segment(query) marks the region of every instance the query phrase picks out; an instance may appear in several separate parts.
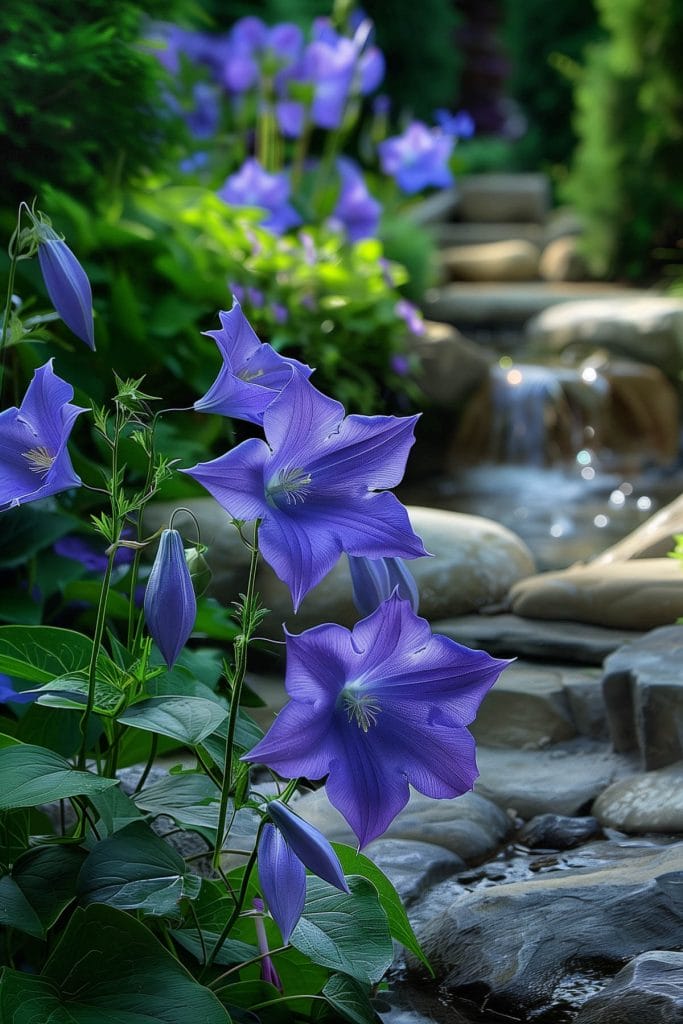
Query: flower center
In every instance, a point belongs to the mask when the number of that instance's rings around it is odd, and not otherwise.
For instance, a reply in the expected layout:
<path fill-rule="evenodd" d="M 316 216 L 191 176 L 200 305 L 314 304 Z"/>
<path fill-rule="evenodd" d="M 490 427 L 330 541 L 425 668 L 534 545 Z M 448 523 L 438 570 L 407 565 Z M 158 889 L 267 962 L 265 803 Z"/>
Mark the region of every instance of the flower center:
<path fill-rule="evenodd" d="M 347 686 L 341 691 L 340 698 L 341 702 L 347 713 L 349 722 L 354 722 L 366 734 L 370 727 L 376 725 L 378 716 L 382 709 L 379 700 L 371 694 L 364 694 L 351 686 Z"/>
<path fill-rule="evenodd" d="M 264 375 L 263 369 L 259 369 L 251 372 L 248 367 L 244 367 L 237 375 L 243 382 L 250 382 Z"/>
<path fill-rule="evenodd" d="M 22 453 L 22 457 L 27 460 L 30 470 L 40 476 L 44 478 L 51 468 L 55 460 L 56 456 L 51 454 L 49 450 L 44 446 L 40 446 Z"/>
<path fill-rule="evenodd" d="M 265 495 L 269 505 L 274 508 L 282 507 L 283 500 L 288 505 L 294 505 L 298 502 L 303 502 L 306 496 L 306 488 L 311 484 L 312 476 L 301 467 L 289 467 L 284 469 L 280 469 L 266 486 Z"/>

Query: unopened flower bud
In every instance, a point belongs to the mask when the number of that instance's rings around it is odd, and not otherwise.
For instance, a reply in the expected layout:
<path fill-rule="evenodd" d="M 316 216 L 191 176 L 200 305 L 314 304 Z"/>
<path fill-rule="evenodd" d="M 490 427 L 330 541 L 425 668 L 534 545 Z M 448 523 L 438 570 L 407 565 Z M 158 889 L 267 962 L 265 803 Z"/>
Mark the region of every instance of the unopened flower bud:
<path fill-rule="evenodd" d="M 73 333 L 88 345 L 91 349 L 95 349 L 92 298 L 91 287 L 86 273 L 74 254 L 66 244 L 49 225 L 38 221 L 35 225 L 38 239 L 38 257 L 43 278 L 50 300 L 60 317 Z"/>
<path fill-rule="evenodd" d="M 197 610 L 195 593 L 186 560 L 182 539 L 177 530 L 167 529 L 162 532 L 159 546 L 146 588 L 144 602 L 144 612 L 148 630 L 160 650 L 169 669 L 173 666 L 193 629 Z"/>
<path fill-rule="evenodd" d="M 200 596 L 207 590 L 212 578 L 212 572 L 204 556 L 204 552 L 207 550 L 205 545 L 199 544 L 185 550 L 185 557 L 196 596 Z"/>

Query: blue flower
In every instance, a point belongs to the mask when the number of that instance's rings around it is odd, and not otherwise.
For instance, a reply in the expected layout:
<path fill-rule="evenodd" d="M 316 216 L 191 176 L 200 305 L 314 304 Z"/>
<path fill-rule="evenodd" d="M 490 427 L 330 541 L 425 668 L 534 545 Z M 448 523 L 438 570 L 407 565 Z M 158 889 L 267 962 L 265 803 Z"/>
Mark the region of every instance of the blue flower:
<path fill-rule="evenodd" d="M 67 442 L 77 416 L 86 410 L 70 403 L 74 393 L 72 386 L 53 373 L 52 359 L 36 370 L 20 406 L 10 408 L 0 413 L 0 511 L 49 496 L 80 484 L 81 480 L 74 471 L 67 449 Z"/>
<path fill-rule="evenodd" d="M 289 201 L 290 187 L 286 173 L 270 174 L 264 170 L 255 158 L 249 158 L 243 165 L 239 171 L 227 178 L 217 195 L 228 205 L 263 208 L 268 214 L 261 226 L 278 235 L 300 224 L 302 219 Z"/>
<path fill-rule="evenodd" d="M 474 720 L 479 704 L 508 662 L 467 648 L 446 637 L 432 634 L 427 621 L 416 616 L 408 603 L 395 594 L 350 631 L 338 625 L 324 624 L 297 635 L 287 634 L 286 689 L 291 699 L 278 715 L 267 734 L 243 759 L 266 765 L 285 777 L 327 778 L 326 791 L 331 802 L 345 818 L 363 846 L 382 834 L 409 800 L 409 785 L 432 798 L 452 798 L 470 790 L 477 776 L 474 739 L 466 726 Z"/>
<path fill-rule="evenodd" d="M 73 253 L 55 231 L 45 223 L 34 221 L 34 226 L 38 239 L 38 255 L 41 271 L 47 292 L 54 307 L 60 317 L 73 333 L 94 350 L 95 346 L 91 287 L 87 276 L 81 265 Z"/>
<path fill-rule="evenodd" d="M 158 646 L 169 669 L 173 666 L 193 629 L 197 612 L 196 599 L 189 570 L 185 557 L 182 538 L 177 530 L 167 529 L 162 532 L 159 545 L 146 588 L 144 600 L 144 612 L 148 630 Z"/>
<path fill-rule="evenodd" d="M 401 559 L 397 558 L 372 559 L 363 557 L 348 556 L 349 565 L 352 583 L 354 604 L 361 615 L 366 616 L 372 612 L 396 590 L 400 598 L 409 602 L 415 614 L 419 606 L 419 594 L 415 580 Z"/>
<path fill-rule="evenodd" d="M 349 158 L 340 158 L 337 162 L 341 185 L 339 197 L 332 215 L 333 220 L 341 222 L 351 242 L 355 242 L 368 237 L 372 237 L 376 234 L 382 205 L 371 196 L 360 168 Z"/>
<path fill-rule="evenodd" d="M 384 173 L 394 178 L 400 189 L 407 194 L 414 194 L 428 187 L 447 187 L 453 184 L 453 177 L 448 165 L 454 144 L 454 138 L 436 129 L 430 129 L 421 122 L 415 120 L 401 136 L 394 136 L 383 141 L 378 148 L 381 166 Z"/>
<path fill-rule="evenodd" d="M 411 527 L 406 510 L 394 496 L 383 489 L 398 485 L 403 475 L 417 417 L 368 416 L 352 415 L 345 418 L 341 404 L 321 394 L 299 374 L 295 374 L 264 411 L 263 425 L 267 441 L 251 438 L 216 460 L 183 470 L 200 482 L 235 519 L 262 521 L 258 540 L 264 558 L 290 589 L 296 610 L 306 593 L 327 574 L 344 551 L 355 556 L 416 558 L 426 554 L 424 546 Z"/>

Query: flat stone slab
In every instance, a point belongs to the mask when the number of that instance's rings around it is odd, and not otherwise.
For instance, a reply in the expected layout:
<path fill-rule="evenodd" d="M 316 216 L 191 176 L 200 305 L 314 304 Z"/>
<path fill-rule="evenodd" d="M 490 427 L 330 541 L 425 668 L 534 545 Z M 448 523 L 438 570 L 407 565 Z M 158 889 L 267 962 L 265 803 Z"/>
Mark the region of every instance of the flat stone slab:
<path fill-rule="evenodd" d="M 610 298 L 616 306 L 622 301 L 634 295 L 634 290 L 615 285 L 599 283 L 557 282 L 502 283 L 456 282 L 428 292 L 423 308 L 425 315 L 431 319 L 444 321 L 460 327 L 472 324 L 523 324 L 550 307 L 571 302 Z"/>
<path fill-rule="evenodd" d="M 593 814 L 604 825 L 631 834 L 655 833 L 672 834 L 683 833 L 683 761 L 665 768 L 650 772 L 633 775 L 614 783 L 601 793 L 593 806 Z"/>
<path fill-rule="evenodd" d="M 612 783 L 637 770 L 637 760 L 627 754 L 615 754 L 607 744 L 579 737 L 543 750 L 518 750 L 478 746 L 477 759 L 480 775 L 475 784 L 475 792 L 494 802 L 504 810 L 514 812 L 526 820 L 540 814 L 551 813 L 574 816 L 587 812 L 597 796 Z"/>
<path fill-rule="evenodd" d="M 575 1024 L 683 1024 L 683 953 L 658 949 L 638 955 L 613 978 L 599 994 L 590 998 L 584 1004 L 575 1020 Z"/>
<path fill-rule="evenodd" d="M 492 615 L 475 614 L 434 621 L 432 627 L 434 632 L 441 633 L 469 647 L 485 650 L 496 657 L 521 657 L 549 662 L 568 661 L 591 666 L 601 666 L 605 658 L 622 646 L 640 637 L 643 632 L 631 630 L 616 629 L 590 624 L 581 624 L 565 620 L 543 620 L 506 613 Z"/>
<path fill-rule="evenodd" d="M 458 214 L 461 220 L 472 222 L 497 222 L 502 220 L 543 223 L 549 211 L 551 194 L 549 178 L 544 174 L 526 173 L 484 173 L 462 177 L 459 181 L 459 195 Z"/>
<path fill-rule="evenodd" d="M 486 746 L 535 748 L 573 738 L 577 732 L 560 670 L 523 662 L 515 662 L 504 670 L 494 686 L 486 696 L 470 729 L 479 743 Z"/>
<path fill-rule="evenodd" d="M 446 278 L 458 281 L 492 282 L 533 281 L 539 276 L 540 252 L 538 246 L 526 240 L 520 239 L 511 240 L 475 245 L 451 247 L 441 252 L 441 266 Z"/>
<path fill-rule="evenodd" d="M 542 225 L 530 223 L 486 223 L 444 222 L 433 225 L 431 232 L 438 245 L 445 248 L 450 247 L 486 244 L 506 241 L 512 238 L 526 241 L 540 247 L 545 243 L 546 233 Z"/>
<path fill-rule="evenodd" d="M 391 881 L 405 905 L 409 905 L 421 896 L 427 889 L 464 869 L 466 865 L 462 858 L 451 851 L 432 843 L 417 840 L 381 838 L 368 845 L 364 852 Z"/>

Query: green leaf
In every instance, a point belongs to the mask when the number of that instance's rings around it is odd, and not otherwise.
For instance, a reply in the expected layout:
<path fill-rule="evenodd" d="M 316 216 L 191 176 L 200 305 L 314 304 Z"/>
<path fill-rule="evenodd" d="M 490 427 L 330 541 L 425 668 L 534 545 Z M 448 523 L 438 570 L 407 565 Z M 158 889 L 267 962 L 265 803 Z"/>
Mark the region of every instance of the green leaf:
<path fill-rule="evenodd" d="M 181 964 L 165 949 L 144 925 L 130 916 L 111 907 L 96 905 L 75 911 L 59 943 L 39 977 L 5 969 L 0 978 L 0 1020 L 13 1024 L 90 1024 L 178 1024 L 179 1020 L 208 1024 L 230 1024 L 230 1017 L 214 994 L 194 980 Z"/>
<path fill-rule="evenodd" d="M 86 855 L 82 849 L 72 846 L 53 844 L 32 849 L 21 856 L 13 868 L 12 877 L 33 909 L 45 931 L 53 925 L 66 907 L 76 898 L 76 880 Z"/>
<path fill-rule="evenodd" d="M 193 632 L 204 635 L 212 639 L 232 642 L 241 630 L 230 615 L 229 610 L 213 598 L 201 597 L 197 603 L 197 614 Z"/>
<path fill-rule="evenodd" d="M 61 513 L 51 512 L 30 507 L 21 507 L 3 512 L 2 529 L 0 536 L 0 567 L 11 568 L 24 564 L 37 552 L 53 544 L 55 540 L 74 529 L 78 521 Z"/>
<path fill-rule="evenodd" d="M 0 593 L 0 620 L 4 622 L 27 625 L 38 625 L 42 617 L 42 603 L 34 600 L 28 593 L 23 593 L 13 589 L 8 589 Z"/>
<path fill-rule="evenodd" d="M 38 683 L 43 683 L 87 669 L 91 658 L 92 640 L 78 632 L 50 626 L 1 626 L 0 631 L 0 672 Z"/>
<path fill-rule="evenodd" d="M 16 859 L 28 848 L 30 831 L 29 816 L 29 811 L 25 809 L 19 809 L 0 812 L 0 870 L 8 870 Z"/>
<path fill-rule="evenodd" d="M 96 607 L 100 596 L 102 585 L 99 580 L 77 580 L 69 583 L 64 589 L 64 599 L 69 602 L 86 602 Z M 113 589 L 110 589 L 107 599 L 107 616 L 122 619 L 127 621 L 129 612 L 129 602 L 127 598 Z"/>
<path fill-rule="evenodd" d="M 291 937 L 291 943 L 316 963 L 349 975 L 364 983 L 376 983 L 381 979 L 393 960 L 393 948 L 386 917 L 379 903 L 377 893 L 372 884 L 362 877 L 353 876 L 347 879 L 351 894 L 340 892 L 316 877 L 307 877 L 307 896 L 303 914 Z"/>
<path fill-rule="evenodd" d="M 322 990 L 322 994 L 336 1011 L 341 1014 L 344 1019 L 354 1024 L 377 1024 L 380 1020 L 370 1001 L 368 988 L 355 979 L 343 974 L 336 974 L 331 977 Z"/>
<path fill-rule="evenodd" d="M 0 924 L 9 928 L 13 928 L 39 938 L 44 937 L 44 929 L 35 911 L 14 879 L 6 875 L 0 879 Z"/>
<path fill-rule="evenodd" d="M 0 810 L 33 806 L 75 796 L 87 796 L 101 791 L 117 784 L 117 780 L 99 777 L 89 772 L 76 770 L 61 756 L 45 748 L 26 744 L 21 744 L 0 749 L 0 777 L 3 783 L 0 793 Z"/>
<path fill-rule="evenodd" d="M 178 903 L 184 897 L 195 899 L 199 892 L 201 879 L 187 872 L 184 860 L 170 845 L 160 838 L 145 824 L 135 822 L 95 845 L 83 865 L 77 882 L 77 890 L 82 903 L 105 903 L 123 910 L 139 909 L 154 916 L 163 916 L 177 913 Z"/>
<path fill-rule="evenodd" d="M 369 879 L 376 889 L 380 903 L 386 915 L 392 937 L 415 955 L 431 971 L 429 963 L 418 942 L 399 896 L 391 882 L 372 860 L 345 844 L 333 843 L 332 845 L 339 859 L 345 874 L 357 874 Z"/>
<path fill-rule="evenodd" d="M 230 1010 L 235 1009 L 249 1012 L 252 1007 L 258 1007 L 259 1021 L 262 1013 L 267 1013 L 266 1020 L 269 1024 L 291 1024 L 292 1018 L 292 1010 L 282 1001 L 282 995 L 279 990 L 269 983 L 258 979 L 254 979 L 227 984 L 216 991 L 224 1005 Z M 296 1005 L 300 1008 L 301 1004 L 298 1000 Z"/>
<path fill-rule="evenodd" d="M 235 734 L 235 747 L 242 751 L 246 751 L 250 749 L 263 738 L 263 733 L 259 726 L 240 708 L 238 712 Z M 202 745 L 216 765 L 223 769 L 228 727 L 228 722 L 224 721 L 212 734 L 203 740 Z"/>
<path fill-rule="evenodd" d="M 134 799 L 137 806 L 143 810 L 155 815 L 162 814 L 168 815 L 183 827 L 197 826 L 215 830 L 217 828 L 220 804 L 220 790 L 204 773 L 190 772 L 183 772 L 170 775 L 144 788 Z"/>
<path fill-rule="evenodd" d="M 216 702 L 199 697 L 177 696 L 152 697 L 131 706 L 117 719 L 120 723 L 173 738 L 191 746 L 198 744 L 213 732 L 227 716 L 227 709 L 221 708 Z"/>
<path fill-rule="evenodd" d="M 142 817 L 130 797 L 126 795 L 120 787 L 114 787 L 103 792 L 90 796 L 90 800 L 98 815 L 97 830 L 102 839 L 104 830 L 108 836 L 122 829 L 135 821 L 140 821 Z"/>
<path fill-rule="evenodd" d="M 83 709 L 87 702 L 89 686 L 86 672 L 81 675 L 54 679 L 39 689 L 32 691 L 38 693 L 37 702 L 42 706 L 67 709 Z M 118 684 L 107 678 L 96 678 L 93 711 L 107 717 L 114 717 L 125 701 L 125 695 Z M 98 659 L 98 667 L 102 669 L 102 659 Z"/>

